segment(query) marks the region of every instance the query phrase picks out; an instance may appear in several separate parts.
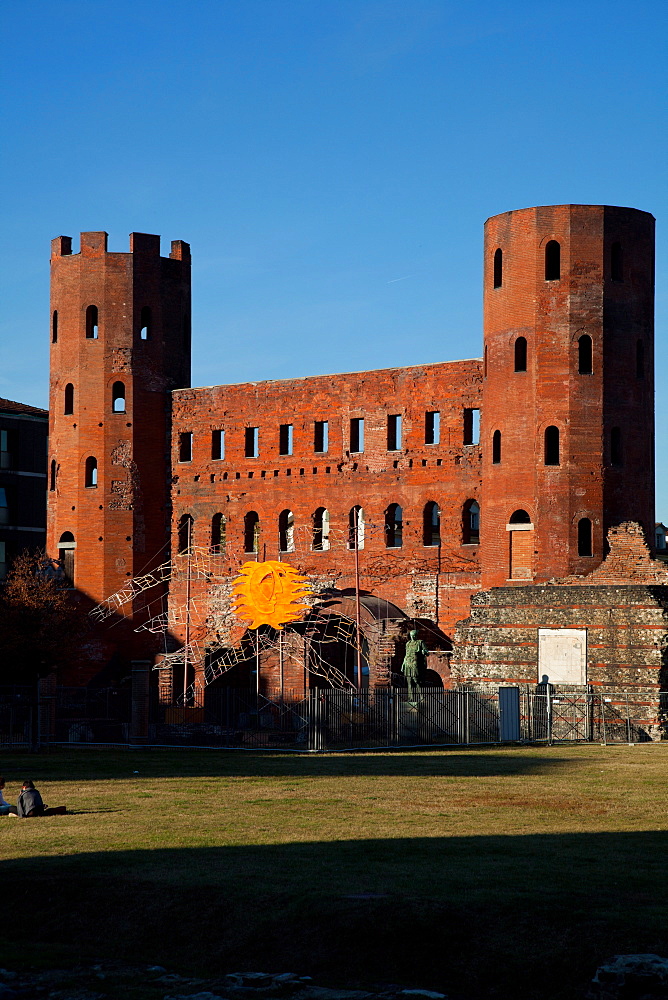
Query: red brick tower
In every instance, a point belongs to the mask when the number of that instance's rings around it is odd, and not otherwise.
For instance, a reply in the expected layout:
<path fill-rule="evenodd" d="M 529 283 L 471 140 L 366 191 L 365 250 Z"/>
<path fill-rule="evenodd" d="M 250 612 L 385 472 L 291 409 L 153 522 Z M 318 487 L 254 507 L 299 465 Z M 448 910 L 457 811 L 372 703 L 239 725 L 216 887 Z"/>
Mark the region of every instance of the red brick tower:
<path fill-rule="evenodd" d="M 77 589 L 96 602 L 116 592 L 128 581 L 169 558 L 169 488 L 171 413 L 171 390 L 190 385 L 190 246 L 182 241 L 173 242 L 169 259 L 160 256 L 160 236 L 131 233 L 129 253 L 109 253 L 106 232 L 82 232 L 79 254 L 72 254 L 70 237 L 59 237 L 52 242 L 50 428 L 49 435 L 48 552 L 63 559 Z M 135 615 L 141 608 L 131 602 L 118 610 L 121 615 Z"/>
<path fill-rule="evenodd" d="M 631 209 L 604 206 L 566 205 L 511 211 L 487 220 L 485 230 L 484 303 L 484 371 L 481 439 L 483 446 L 481 538 L 482 586 L 491 587 L 591 572 L 601 561 L 608 527 L 628 519 L 640 521 L 651 544 L 654 518 L 653 330 L 654 220 L 650 214 Z"/>

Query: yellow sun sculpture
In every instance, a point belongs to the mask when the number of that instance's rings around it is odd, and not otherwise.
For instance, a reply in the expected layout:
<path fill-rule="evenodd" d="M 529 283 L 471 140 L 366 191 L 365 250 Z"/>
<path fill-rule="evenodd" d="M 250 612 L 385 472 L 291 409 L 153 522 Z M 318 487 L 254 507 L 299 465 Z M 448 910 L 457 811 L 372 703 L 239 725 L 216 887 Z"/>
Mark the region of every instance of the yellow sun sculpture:
<path fill-rule="evenodd" d="M 238 616 L 249 623 L 249 628 L 256 629 L 265 623 L 281 631 L 284 624 L 302 619 L 309 607 L 300 600 L 309 592 L 304 586 L 307 580 L 288 564 L 276 561 L 244 563 L 232 589 L 235 600 L 234 610 Z"/>

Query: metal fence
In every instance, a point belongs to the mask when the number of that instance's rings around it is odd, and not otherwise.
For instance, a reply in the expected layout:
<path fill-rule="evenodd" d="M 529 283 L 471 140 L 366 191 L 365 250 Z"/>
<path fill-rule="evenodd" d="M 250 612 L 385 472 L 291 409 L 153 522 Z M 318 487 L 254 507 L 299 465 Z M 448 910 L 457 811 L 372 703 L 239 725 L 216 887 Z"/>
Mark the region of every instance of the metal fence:
<path fill-rule="evenodd" d="M 201 707 L 184 707 L 160 704 L 153 691 L 148 714 L 147 742 L 153 745 L 336 751 L 347 749 L 435 746 L 459 746 L 503 742 L 551 743 L 565 741 L 612 743 L 634 743 L 660 738 L 659 706 L 666 693 L 617 692 L 582 687 L 558 688 L 543 684 L 518 686 L 466 685 L 454 689 L 422 688 L 411 701 L 405 688 L 354 690 L 315 689 L 308 692 L 258 692 L 231 688 L 207 688 Z M 91 690 L 83 688 L 53 688 L 38 695 L 34 688 L 0 688 L 0 745 L 16 747 L 47 744 L 130 745 L 133 704 L 130 690 Z"/>

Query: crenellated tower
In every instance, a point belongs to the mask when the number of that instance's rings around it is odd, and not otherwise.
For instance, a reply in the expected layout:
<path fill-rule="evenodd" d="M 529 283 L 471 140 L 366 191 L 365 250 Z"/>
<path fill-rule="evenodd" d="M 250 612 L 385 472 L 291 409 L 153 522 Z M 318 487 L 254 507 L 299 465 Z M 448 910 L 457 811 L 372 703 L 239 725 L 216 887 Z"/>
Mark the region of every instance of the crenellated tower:
<path fill-rule="evenodd" d="M 512 211 L 488 219 L 485 229 L 484 300 L 484 367 L 481 436 L 483 447 L 481 559 L 483 588 L 588 573 L 602 561 L 607 528 L 626 520 L 640 520 L 651 545 L 654 526 L 654 367 L 653 354 L 654 220 L 648 213 L 628 208 L 582 205 L 561 205 Z"/>
<path fill-rule="evenodd" d="M 132 579 L 169 558 L 169 510 L 171 390 L 190 386 L 191 297 L 189 244 L 173 241 L 169 258 L 160 257 L 160 236 L 131 233 L 129 253 L 108 252 L 106 232 L 81 232 L 80 253 L 72 253 L 72 240 L 61 236 L 52 241 L 51 272 L 51 353 L 48 524 L 47 544 L 50 555 L 61 557 L 76 589 L 97 603 Z M 142 610 L 131 603 L 118 613 L 134 616 Z"/>

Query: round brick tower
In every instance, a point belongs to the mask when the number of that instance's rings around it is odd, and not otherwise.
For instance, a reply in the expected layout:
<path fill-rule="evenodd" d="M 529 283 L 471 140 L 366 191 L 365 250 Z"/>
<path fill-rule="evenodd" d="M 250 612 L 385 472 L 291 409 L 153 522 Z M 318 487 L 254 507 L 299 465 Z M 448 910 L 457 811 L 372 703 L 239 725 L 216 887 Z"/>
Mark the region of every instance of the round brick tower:
<path fill-rule="evenodd" d="M 484 300 L 484 368 L 481 437 L 483 456 L 481 535 L 482 584 L 484 588 L 588 573 L 602 561 L 607 528 L 627 519 L 641 522 L 650 545 L 654 542 L 654 368 L 653 353 L 654 217 L 642 211 L 606 206 L 562 205 L 508 212 L 489 219 L 485 227 Z"/>
<path fill-rule="evenodd" d="M 190 385 L 190 252 L 188 243 L 173 241 L 169 259 L 160 256 L 160 236 L 135 233 L 130 235 L 130 253 L 109 253 L 106 232 L 82 232 L 79 254 L 72 254 L 70 237 L 59 237 L 52 242 L 50 426 L 49 435 L 48 552 L 61 559 L 76 589 L 95 603 L 121 589 L 128 581 L 168 559 L 171 408 L 171 390 Z M 126 618 L 141 611 L 141 604 L 130 602 L 117 611 Z"/>

